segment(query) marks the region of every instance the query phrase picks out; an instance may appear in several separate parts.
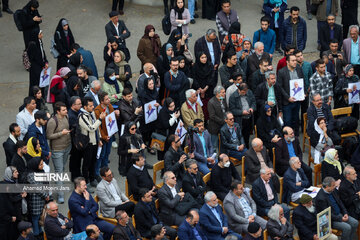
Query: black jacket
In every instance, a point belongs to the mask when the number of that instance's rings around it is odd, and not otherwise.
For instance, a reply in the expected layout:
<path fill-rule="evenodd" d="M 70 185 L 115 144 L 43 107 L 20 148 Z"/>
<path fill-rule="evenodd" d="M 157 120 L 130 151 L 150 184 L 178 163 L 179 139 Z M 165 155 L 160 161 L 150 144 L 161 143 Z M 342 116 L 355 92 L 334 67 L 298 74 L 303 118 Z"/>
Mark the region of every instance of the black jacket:
<path fill-rule="evenodd" d="M 166 225 L 170 225 L 168 226 L 174 225 L 178 214 L 176 213 L 175 208 L 180 202 L 181 197 L 177 194 L 176 194 L 174 198 L 170 189 L 167 184 L 165 184 L 159 189 L 158 193 L 159 201 L 161 207 L 160 208 L 160 212 L 159 216 L 162 221 Z M 180 192 L 179 187 L 175 184 L 176 192 L 178 193 Z"/>
<path fill-rule="evenodd" d="M 32 19 L 36 16 L 40 17 L 38 10 L 31 11 L 31 1 L 29 1 L 23 8 L 23 12 L 20 16 L 20 20 L 23 30 L 24 40 L 25 44 L 25 48 L 29 47 L 28 46 L 28 44 L 31 40 L 31 32 L 35 29 L 39 30 L 40 29 L 39 24 L 43 21 L 37 22 L 39 21 L 35 21 Z"/>
<path fill-rule="evenodd" d="M 239 124 L 235 122 L 233 126 L 238 138 L 239 144 L 236 144 L 232 143 L 231 138 L 231 134 L 229 130 L 228 125 L 226 124 L 223 125 L 220 130 L 221 140 L 221 153 L 225 153 L 228 154 L 230 150 L 232 150 L 237 151 L 237 147 L 240 145 L 245 144 L 240 125 Z"/>
<path fill-rule="evenodd" d="M 290 75 L 288 67 L 286 66 L 279 70 L 277 76 L 277 85 L 280 86 L 282 93 L 282 104 L 284 105 L 288 105 L 289 103 L 288 99 L 290 98 Z M 303 72 L 301 67 L 297 65 L 295 70 L 296 70 L 299 80 L 301 78 L 304 78 Z"/>
<path fill-rule="evenodd" d="M 140 232 L 141 236 L 147 238 L 151 238 L 151 227 L 160 222 L 157 209 L 156 208 L 154 202 L 152 202 L 148 204 L 140 200 L 136 205 L 134 211 L 135 220 L 136 224 L 136 229 Z M 153 215 L 157 220 L 157 222 L 154 222 Z"/>
<path fill-rule="evenodd" d="M 260 69 L 257 69 L 254 73 L 253 72 L 247 82 L 250 88 L 254 93 L 256 89 L 259 84 L 266 82 L 265 74 L 261 74 Z"/>
<path fill-rule="evenodd" d="M 170 146 L 166 153 L 165 152 L 164 161 L 164 171 L 172 171 L 175 175 L 177 179 L 177 183 L 180 187 L 181 186 L 182 180 L 185 173 L 184 164 L 185 163 L 180 164 L 179 161 L 180 157 L 185 153 L 179 148 L 177 152 Z"/>
<path fill-rule="evenodd" d="M 133 194 L 135 200 L 139 200 L 139 190 L 142 188 L 152 189 L 154 185 L 153 180 L 150 176 L 146 168 L 145 168 L 141 171 L 137 169 L 133 166 L 131 166 L 128 171 L 127 176 L 128 183 L 129 187 L 129 190 L 130 194 Z"/>
<path fill-rule="evenodd" d="M 293 226 L 289 221 L 288 222 L 287 220 L 285 225 L 278 225 L 280 224 L 276 221 L 271 219 L 269 219 L 268 223 L 267 221 L 266 229 L 268 229 L 268 233 L 271 239 L 275 239 L 275 237 L 281 238 L 279 239 L 282 240 L 288 240 L 292 239 L 294 227 Z"/>
<path fill-rule="evenodd" d="M 15 143 L 8 137 L 6 141 L 3 143 L 3 147 L 5 152 L 6 158 L 6 162 L 7 166 L 11 166 L 11 161 L 13 157 L 17 152 L 17 148 Z"/>
<path fill-rule="evenodd" d="M 298 230 L 298 233 L 301 240 L 313 240 L 313 236 L 318 233 L 317 232 L 317 221 L 316 212 L 312 213 L 307 210 L 303 205 L 299 204 L 300 205 L 294 209 L 293 214 L 293 222 L 295 226 Z"/>
<path fill-rule="evenodd" d="M 247 79 L 257 70 L 259 69 L 260 60 L 261 59 L 264 58 L 268 60 L 269 64 L 272 62 L 269 54 L 265 52 L 264 52 L 261 58 L 259 59 L 256 53 L 255 53 L 248 57 L 247 62 Z"/>
<path fill-rule="evenodd" d="M 257 206 L 257 214 L 261 216 L 265 216 L 268 215 L 264 212 L 267 212 L 266 209 L 269 210 L 274 204 L 275 203 L 279 203 L 277 194 L 273 183 L 271 178 L 270 177 L 269 184 L 271 188 L 274 196 L 274 198 L 272 201 L 268 201 L 268 199 L 267 194 L 265 186 L 261 177 L 258 177 L 252 184 L 252 190 L 253 196 L 252 196 Z"/>
<path fill-rule="evenodd" d="M 331 212 L 331 221 L 342 222 L 342 217 L 346 214 L 348 214 L 348 212 L 340 198 L 336 190 L 331 193 L 332 194 L 340 209 L 340 211 L 341 213 L 337 215 L 336 216 L 335 211 L 333 211 L 332 205 L 329 199 L 328 193 L 325 192 L 323 188 L 321 188 L 315 199 L 315 205 L 317 213 L 319 213 L 325 209 L 329 207 L 331 207 L 332 211 Z"/>
<path fill-rule="evenodd" d="M 195 178 L 196 180 L 196 185 L 192 176 L 187 172 L 186 172 L 183 178 L 182 183 L 182 188 L 185 193 L 188 192 L 192 195 L 194 199 L 196 199 L 199 204 L 201 205 L 204 203 L 203 196 L 203 195 L 206 190 L 206 186 L 204 182 L 200 173 L 198 172 Z"/>
<path fill-rule="evenodd" d="M 113 234 L 113 240 L 130 240 L 130 238 L 128 235 L 127 228 L 122 226 L 119 224 L 117 224 L 114 229 Z M 136 240 L 141 239 L 142 239 L 140 234 L 139 231 L 136 230 L 130 220 L 129 223 L 127 225 L 132 233 Z"/>
<path fill-rule="evenodd" d="M 232 112 L 235 119 L 235 122 L 242 126 L 243 108 L 243 106 L 241 100 L 241 96 L 239 93 L 239 91 L 236 91 L 230 96 L 229 101 L 229 110 Z M 249 89 L 246 94 L 245 96 L 249 106 L 250 109 L 251 107 L 255 113 L 256 109 L 256 102 L 255 97 L 252 91 Z"/>
<path fill-rule="evenodd" d="M 69 219 L 65 217 L 60 213 L 59 213 L 58 218 L 55 218 L 48 215 L 46 216 L 44 224 L 44 229 L 48 240 L 63 240 L 65 236 L 67 236 L 72 230 L 73 224 L 72 220 Z M 62 224 L 61 224 L 58 219 L 59 218 L 63 219 L 63 220 L 67 219 L 69 223 L 65 223 L 66 229 L 61 228 Z"/>
<path fill-rule="evenodd" d="M 204 51 L 206 55 L 208 59 L 211 59 L 211 56 L 208 48 L 207 45 L 206 37 L 204 36 L 202 37 L 200 37 L 195 43 L 194 48 L 194 52 L 196 53 Z M 217 37 L 213 43 L 212 43 L 214 51 L 215 60 L 215 64 L 213 65 L 220 65 L 221 52 L 220 45 L 218 38 Z"/>
<path fill-rule="evenodd" d="M 230 190 L 230 187 L 233 180 L 234 179 L 241 181 L 241 180 L 240 176 L 232 162 L 230 162 L 230 166 L 227 168 L 220 168 L 217 163 L 213 168 L 212 168 L 210 180 L 210 185 L 211 189 L 215 192 L 222 192 L 227 194 Z"/>
<path fill-rule="evenodd" d="M 68 56 L 71 52 L 71 47 L 75 42 L 72 32 L 69 25 L 68 31 L 68 35 L 69 41 L 68 41 L 62 26 L 62 20 L 64 20 L 64 18 L 61 18 L 59 21 L 54 34 L 54 40 L 56 44 L 56 48 L 58 51 L 61 57 L 63 57 L 67 59 L 67 54 Z"/>
<path fill-rule="evenodd" d="M 268 117 L 265 113 L 264 107 L 259 110 L 264 112 L 260 112 L 260 116 L 257 120 L 256 124 L 257 130 L 257 137 L 261 139 L 266 147 L 269 151 L 272 151 L 272 148 L 276 145 L 271 141 L 273 137 L 277 134 L 280 138 L 282 136 L 282 132 L 281 127 L 276 117 L 273 114 L 270 118 L 269 122 L 267 118 Z"/>
<path fill-rule="evenodd" d="M 330 164 L 325 161 L 322 161 L 321 169 L 321 173 L 322 181 L 323 181 L 325 177 L 329 177 L 330 176 L 334 178 L 335 180 L 342 179 L 343 179 L 343 177 L 341 173 L 339 173 L 338 169 L 333 165 Z M 341 167 L 342 165 L 342 170 L 344 169 L 343 165 L 340 161 Z"/>
<path fill-rule="evenodd" d="M 19 178 L 18 176 L 19 183 L 25 183 L 26 181 L 27 173 L 27 169 L 26 167 L 27 163 L 25 159 L 24 157 L 24 159 L 16 153 L 13 157 L 11 161 L 11 166 L 15 166 L 19 173 Z"/>
<path fill-rule="evenodd" d="M 326 24 L 322 26 L 319 30 L 319 37 L 321 48 L 321 52 L 328 50 L 329 50 L 329 45 L 331 40 L 330 33 L 330 27 L 326 22 Z M 339 44 L 338 45 L 338 50 L 341 50 L 342 45 L 343 41 L 343 36 L 342 29 L 341 25 L 335 23 L 334 26 L 334 36 L 333 38 L 338 40 Z"/>
<path fill-rule="evenodd" d="M 121 124 L 124 124 L 130 121 L 137 122 L 141 119 L 142 114 L 137 115 L 135 114 L 135 110 L 137 106 L 137 104 L 133 101 L 131 106 L 125 99 L 124 101 L 123 97 L 119 102 L 119 106 L 120 114 Z"/>
<path fill-rule="evenodd" d="M 251 147 L 245 154 L 245 163 L 247 171 L 246 174 L 246 181 L 251 184 L 254 181 L 260 176 L 260 172 L 261 166 L 260 162 L 253 148 Z M 273 164 L 272 161 L 267 153 L 266 147 L 263 147 L 261 154 L 264 159 L 265 164 L 270 168 L 273 168 Z"/>
<path fill-rule="evenodd" d="M 109 42 L 111 37 L 118 36 L 119 36 L 118 43 L 119 41 L 119 44 L 126 46 L 125 39 L 129 38 L 131 34 L 129 30 L 127 28 L 125 24 L 122 20 L 119 20 L 118 23 L 118 29 L 119 35 L 118 35 L 115 27 L 111 20 L 105 26 L 105 30 L 107 38 L 107 42 Z M 123 33 L 125 29 L 126 33 Z"/>
<path fill-rule="evenodd" d="M 263 82 L 263 83 L 257 85 L 255 92 L 255 97 L 257 105 L 257 109 L 260 111 L 262 111 L 267 103 L 268 95 L 268 89 L 267 82 Z M 276 101 L 276 107 L 278 110 L 278 112 L 282 112 L 282 94 L 281 89 L 278 84 L 275 84 L 274 86 L 274 90 Z"/>
<path fill-rule="evenodd" d="M 335 128 L 335 121 L 331 112 L 331 108 L 325 103 L 323 103 L 321 108 L 323 113 L 326 120 L 327 128 L 330 132 L 334 130 Z M 315 106 L 311 103 L 307 111 L 308 122 L 308 126 L 307 131 L 309 135 L 310 135 L 312 131 L 315 131 L 314 127 L 314 123 L 318 117 L 317 114 L 317 112 Z"/>
<path fill-rule="evenodd" d="M 360 199 L 358 194 L 357 194 L 360 190 L 360 180 L 358 179 L 354 181 L 354 184 L 349 181 L 345 179 L 344 178 L 341 182 L 339 189 L 339 195 L 341 200 L 348 211 L 350 216 L 355 217 L 353 218 L 358 219 L 360 214 L 359 210 L 356 210 L 356 205 L 360 205 Z"/>
<path fill-rule="evenodd" d="M 219 100 L 214 95 L 209 101 L 207 107 L 209 115 L 208 129 L 209 133 L 213 135 L 217 135 L 219 133 L 220 129 L 225 123 L 225 115 L 221 107 L 221 104 Z M 225 108 L 225 112 L 229 109 L 225 100 L 223 100 L 223 104 Z"/>
<path fill-rule="evenodd" d="M 275 152 L 276 160 L 275 158 L 276 164 L 276 172 L 279 176 L 283 176 L 285 172 L 289 167 L 289 160 L 290 158 L 289 153 L 286 142 L 282 137 L 275 145 Z M 302 161 L 302 151 L 300 147 L 300 143 L 298 138 L 296 136 L 294 141 L 293 144 L 294 149 L 296 157 L 300 157 L 299 158 L 303 165 L 304 164 Z"/>

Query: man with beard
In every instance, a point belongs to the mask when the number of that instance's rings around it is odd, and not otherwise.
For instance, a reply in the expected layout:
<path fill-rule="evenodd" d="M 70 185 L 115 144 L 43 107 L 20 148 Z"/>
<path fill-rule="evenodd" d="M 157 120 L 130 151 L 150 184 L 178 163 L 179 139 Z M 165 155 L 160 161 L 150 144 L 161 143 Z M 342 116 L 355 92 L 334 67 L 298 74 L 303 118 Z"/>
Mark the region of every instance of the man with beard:
<path fill-rule="evenodd" d="M 90 83 L 93 81 L 91 80 L 95 80 L 95 78 L 91 79 L 88 73 L 88 69 L 85 66 L 81 65 L 77 68 L 77 75 L 78 77 L 81 81 L 80 97 L 82 97 L 83 98 L 88 92 L 90 88 Z"/>
<path fill-rule="evenodd" d="M 261 59 L 267 59 L 270 66 L 272 62 L 271 61 L 270 55 L 268 53 L 264 52 L 264 45 L 262 42 L 258 42 L 254 44 L 255 54 L 250 55 L 247 61 L 248 70 L 247 75 L 246 77 L 249 78 L 255 71 L 259 69 Z"/>
<path fill-rule="evenodd" d="M 13 157 L 16 153 L 17 151 L 16 144 L 21 134 L 21 130 L 19 125 L 16 123 L 12 123 L 9 127 L 10 134 L 6 141 L 3 143 L 3 147 L 6 155 L 6 160 L 7 166 L 11 166 L 11 161 Z"/>
<path fill-rule="evenodd" d="M 323 51 L 329 50 L 329 45 L 332 39 L 337 39 L 339 43 L 338 48 L 338 50 L 340 50 L 342 46 L 343 37 L 342 34 L 342 29 L 341 25 L 335 23 L 336 19 L 336 18 L 333 14 L 329 14 L 327 17 L 326 24 L 325 24 L 319 28 L 320 33 L 319 34 L 320 38 L 320 42 L 321 48 L 320 53 L 321 55 Z"/>
<path fill-rule="evenodd" d="M 191 209 L 188 213 L 184 221 L 183 222 L 179 227 L 178 232 L 178 236 L 180 240 L 196 239 L 199 240 L 205 240 L 207 239 L 199 225 L 199 214 L 197 209 Z"/>

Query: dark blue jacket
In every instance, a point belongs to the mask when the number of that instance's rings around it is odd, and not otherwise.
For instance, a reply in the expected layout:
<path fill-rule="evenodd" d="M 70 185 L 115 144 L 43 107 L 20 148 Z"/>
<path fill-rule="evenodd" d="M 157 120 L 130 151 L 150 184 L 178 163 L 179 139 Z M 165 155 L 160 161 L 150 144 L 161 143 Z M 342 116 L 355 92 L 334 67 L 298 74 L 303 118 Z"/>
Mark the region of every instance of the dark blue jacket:
<path fill-rule="evenodd" d="M 196 160 L 203 163 L 207 163 L 207 158 L 205 157 L 204 150 L 202 143 L 198 134 L 194 134 L 193 137 L 194 145 L 195 151 L 194 149 L 195 160 Z M 208 131 L 206 129 L 203 133 L 203 136 L 205 140 L 206 153 L 208 158 L 211 157 L 214 152 L 214 149 L 212 145 L 211 138 L 211 137 Z"/>
<path fill-rule="evenodd" d="M 253 199 L 257 206 L 257 214 L 261 216 L 266 216 L 266 209 L 268 210 L 275 204 L 273 203 L 278 203 L 279 205 L 278 197 L 273 183 L 271 178 L 270 177 L 269 184 L 272 190 L 274 197 L 273 201 L 268 201 L 267 192 L 265 186 L 261 177 L 259 177 L 252 183 L 252 187 Z"/>
<path fill-rule="evenodd" d="M 193 231 L 193 227 L 191 227 L 189 223 L 185 220 L 184 220 L 182 224 L 179 226 L 177 234 L 178 234 L 179 240 L 183 240 L 196 239 Z M 206 240 L 208 239 L 204 234 L 202 231 L 198 223 L 195 227 L 199 234 L 202 240 Z"/>
<path fill-rule="evenodd" d="M 335 121 L 331 111 L 331 108 L 325 103 L 323 103 L 321 108 L 326 120 L 327 126 L 328 131 L 333 131 L 335 128 Z M 315 131 L 314 127 L 314 123 L 318 117 L 317 114 L 317 112 L 315 106 L 311 103 L 307 111 L 308 122 L 308 126 L 307 131 L 309 136 L 313 130 L 314 131 Z"/>
<path fill-rule="evenodd" d="M 268 2 L 263 4 L 263 9 L 265 13 L 265 15 L 269 17 L 270 19 L 270 27 L 271 29 L 275 29 L 275 15 L 273 11 L 272 13 L 272 9 L 277 5 L 275 4 L 271 4 L 268 0 Z M 284 13 L 287 7 L 286 1 L 283 1 L 280 7 L 279 17 L 278 20 L 278 25 L 280 29 L 284 20 Z"/>
<path fill-rule="evenodd" d="M 279 29 L 280 31 L 280 38 L 281 46 L 285 51 L 286 45 L 291 44 L 292 44 L 293 39 L 293 35 L 292 37 L 293 31 L 291 21 L 291 17 L 288 17 L 283 23 L 281 28 Z M 304 50 L 306 46 L 307 36 L 307 30 L 306 21 L 302 18 L 299 16 L 298 20 L 297 33 L 297 49 L 301 50 L 302 51 Z"/>
<path fill-rule="evenodd" d="M 226 216 L 223 212 L 221 207 L 219 204 L 216 208 L 216 210 L 220 216 L 222 224 L 222 227 L 220 224 L 216 217 L 212 212 L 208 205 L 204 204 L 200 210 L 199 213 L 200 218 L 199 222 L 201 227 L 202 227 L 203 231 L 209 240 L 222 240 L 227 236 L 222 234 L 223 229 L 221 228 L 224 227 L 228 227 L 228 221 Z M 229 230 L 228 234 L 232 232 L 233 231 Z"/>
<path fill-rule="evenodd" d="M 296 186 L 296 171 L 294 171 L 290 166 L 286 172 L 285 171 L 284 178 L 284 187 L 283 202 L 289 204 L 291 200 L 291 195 L 306 188 L 310 187 L 310 184 L 304 172 L 301 168 L 297 170 L 302 180 L 301 182 L 301 186 Z"/>
<path fill-rule="evenodd" d="M 46 138 L 46 128 L 43 126 L 42 125 L 43 133 L 41 133 L 39 129 L 36 126 L 34 121 L 29 127 L 27 132 L 28 138 L 29 139 L 32 137 L 34 137 L 38 139 L 40 143 L 42 155 L 47 156 L 49 156 L 50 149 Z"/>
<path fill-rule="evenodd" d="M 254 32 L 253 39 L 253 45 L 255 45 L 255 43 L 259 41 L 263 43 L 264 43 L 264 51 L 270 54 L 273 54 L 275 49 L 276 41 L 276 36 L 275 31 L 269 28 L 268 29 L 265 33 L 262 29 L 257 30 L 259 31 Z"/>
<path fill-rule="evenodd" d="M 82 64 L 91 69 L 93 73 L 92 75 L 96 77 L 98 80 L 98 74 L 96 65 L 94 59 L 93 55 L 90 50 L 85 50 L 85 49 L 81 47 L 77 49 L 77 53 L 78 52 L 82 55 L 83 59 L 83 60 Z"/>

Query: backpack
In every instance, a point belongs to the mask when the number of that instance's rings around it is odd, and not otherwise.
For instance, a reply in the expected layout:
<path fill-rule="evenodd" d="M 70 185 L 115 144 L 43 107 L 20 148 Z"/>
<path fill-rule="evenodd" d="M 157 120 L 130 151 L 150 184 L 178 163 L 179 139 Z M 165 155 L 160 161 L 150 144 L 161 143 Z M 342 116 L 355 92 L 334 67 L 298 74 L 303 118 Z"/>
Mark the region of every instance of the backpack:
<path fill-rule="evenodd" d="M 336 129 L 337 129 L 339 134 L 343 134 L 348 133 L 355 132 L 356 128 L 357 130 L 358 123 L 357 119 L 353 117 L 349 116 L 345 116 L 347 117 L 341 117 L 337 119 L 336 120 Z"/>
<path fill-rule="evenodd" d="M 76 126 L 74 130 L 74 134 L 73 141 L 74 145 L 79 151 L 83 151 L 88 145 L 90 140 L 89 137 L 89 132 L 88 135 L 85 135 L 81 133 L 81 127 L 79 123 L 79 119 L 82 118 L 82 119 L 87 125 L 87 121 L 85 121 L 84 117 L 84 113 L 80 113 L 77 120 Z"/>
<path fill-rule="evenodd" d="M 17 9 L 13 15 L 14 21 L 16 26 L 18 30 L 19 31 L 23 31 L 23 28 L 21 20 L 21 15 L 25 13 L 23 9 L 18 9 L 18 11 Z"/>
<path fill-rule="evenodd" d="M 169 35 L 171 33 L 171 29 L 170 14 L 167 14 L 163 17 L 162 22 L 162 28 L 165 35 Z"/>
<path fill-rule="evenodd" d="M 60 53 L 59 52 L 56 48 L 56 43 L 54 37 L 54 35 L 51 40 L 50 53 L 52 54 L 55 59 L 59 57 Z M 57 31 L 55 32 L 59 35 L 58 36 L 60 40 L 61 38 L 59 31 Z"/>

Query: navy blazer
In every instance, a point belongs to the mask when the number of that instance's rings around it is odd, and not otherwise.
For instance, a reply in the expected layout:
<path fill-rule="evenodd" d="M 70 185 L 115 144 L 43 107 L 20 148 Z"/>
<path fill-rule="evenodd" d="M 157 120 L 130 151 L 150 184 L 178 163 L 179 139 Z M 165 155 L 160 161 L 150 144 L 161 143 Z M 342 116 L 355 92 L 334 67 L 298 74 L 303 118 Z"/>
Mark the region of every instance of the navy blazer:
<path fill-rule="evenodd" d="M 199 222 L 205 234 L 209 240 L 222 240 L 227 235 L 222 235 L 223 229 L 221 228 L 226 227 L 228 227 L 228 221 L 226 216 L 223 212 L 221 207 L 219 204 L 216 208 L 216 210 L 220 216 L 222 224 L 222 226 L 220 223 L 212 212 L 210 208 L 207 204 L 204 204 L 200 210 L 199 213 L 200 218 Z M 232 232 L 231 231 L 230 229 L 228 233 Z"/>
<path fill-rule="evenodd" d="M 90 97 L 93 101 L 94 107 L 95 109 L 98 105 L 98 104 L 95 98 L 91 92 L 90 93 L 91 89 L 89 89 L 89 90 L 85 95 L 84 97 Z M 100 99 L 99 100 L 100 102 Z"/>
<path fill-rule="evenodd" d="M 269 201 L 266 199 L 268 199 L 266 190 L 265 186 L 261 177 L 258 177 L 252 184 L 252 189 L 253 199 L 255 202 L 257 206 L 257 214 L 261 216 L 265 216 L 266 215 L 265 211 L 266 209 L 270 209 L 274 204 L 275 203 L 279 203 L 278 198 L 278 196 L 271 178 L 270 177 L 269 184 L 272 190 L 274 197 L 273 201 Z"/>
<path fill-rule="evenodd" d="M 301 186 L 297 186 L 296 183 L 296 171 L 294 171 L 290 166 L 286 172 L 285 171 L 284 178 L 284 187 L 283 202 L 289 204 L 291 200 L 291 195 L 306 188 L 310 187 L 310 184 L 304 172 L 301 168 L 297 170 L 302 180 L 301 181 Z"/>
<path fill-rule="evenodd" d="M 182 224 L 179 227 L 177 232 L 179 239 L 180 240 L 185 240 L 196 239 L 193 231 L 193 227 L 191 227 L 189 223 L 185 220 L 184 220 Z M 208 239 L 201 229 L 199 224 L 198 223 L 195 227 L 199 234 L 202 240 L 206 240 Z"/>
<path fill-rule="evenodd" d="M 237 151 L 237 147 L 240 145 L 245 144 L 244 139 L 242 135 L 242 131 L 240 126 L 239 124 L 235 122 L 233 126 L 235 129 L 237 136 L 237 137 L 239 140 L 239 144 L 233 144 L 231 141 L 231 134 L 229 130 L 228 125 L 225 123 L 220 130 L 221 140 L 221 151 L 219 152 L 229 154 L 230 150 Z"/>
<path fill-rule="evenodd" d="M 194 148 L 195 161 L 196 160 L 203 163 L 207 163 L 207 158 L 205 157 L 204 150 L 202 143 L 198 134 L 194 134 L 193 137 L 194 146 L 195 150 Z M 203 134 L 205 141 L 206 153 L 208 158 L 212 156 L 214 152 L 214 149 L 212 145 L 211 137 L 208 131 L 206 129 L 203 133 Z"/>

